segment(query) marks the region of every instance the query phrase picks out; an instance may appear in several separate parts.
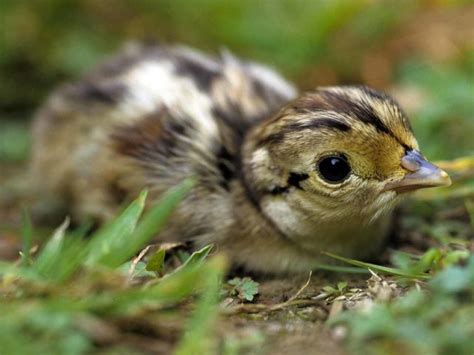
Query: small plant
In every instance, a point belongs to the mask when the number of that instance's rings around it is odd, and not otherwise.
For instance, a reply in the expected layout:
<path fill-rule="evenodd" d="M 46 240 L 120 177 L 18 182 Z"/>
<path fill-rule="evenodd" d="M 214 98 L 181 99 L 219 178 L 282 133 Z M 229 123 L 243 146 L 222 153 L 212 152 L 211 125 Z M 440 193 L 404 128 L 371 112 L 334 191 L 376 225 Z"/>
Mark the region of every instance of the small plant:
<path fill-rule="evenodd" d="M 229 296 L 237 296 L 241 300 L 250 302 L 254 300 L 254 297 L 258 294 L 258 290 L 259 284 L 248 277 L 241 278 L 235 277 L 227 282 L 231 287 L 229 291 Z"/>
<path fill-rule="evenodd" d="M 324 297 L 331 297 L 335 298 L 340 296 L 344 294 L 347 289 L 348 284 L 346 283 L 348 282 L 337 282 L 336 287 L 328 286 L 330 285 L 325 286 L 322 288 L 324 295 Z"/>

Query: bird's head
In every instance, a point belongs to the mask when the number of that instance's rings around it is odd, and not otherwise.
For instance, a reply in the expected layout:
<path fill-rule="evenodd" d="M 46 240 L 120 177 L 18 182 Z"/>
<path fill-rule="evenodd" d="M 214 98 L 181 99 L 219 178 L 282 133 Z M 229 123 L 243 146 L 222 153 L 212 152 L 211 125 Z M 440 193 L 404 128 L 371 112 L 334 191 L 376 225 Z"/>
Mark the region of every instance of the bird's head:
<path fill-rule="evenodd" d="M 446 173 L 426 160 L 420 152 L 408 120 L 396 102 L 385 94 L 365 87 L 345 86 L 322 88 L 304 95 L 287 105 L 272 118 L 253 128 L 247 136 L 242 152 L 244 177 L 248 191 L 263 213 L 285 232 L 290 234 L 306 222 L 343 224 L 349 221 L 368 224 L 393 207 L 400 199 L 402 193 L 426 187 L 449 185 L 450 179 Z"/>

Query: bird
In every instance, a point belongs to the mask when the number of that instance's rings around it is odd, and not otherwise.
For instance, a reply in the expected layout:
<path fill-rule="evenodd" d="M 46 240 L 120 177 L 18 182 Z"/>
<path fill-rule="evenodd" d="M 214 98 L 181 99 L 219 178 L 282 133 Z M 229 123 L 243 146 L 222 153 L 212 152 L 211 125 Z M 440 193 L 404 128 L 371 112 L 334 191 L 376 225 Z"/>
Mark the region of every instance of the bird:
<path fill-rule="evenodd" d="M 78 80 L 58 86 L 35 114 L 32 127 L 33 147 L 30 167 L 38 200 L 64 207 L 75 220 L 90 218 L 102 224 L 115 217 L 124 204 L 132 200 L 144 189 L 148 190 L 147 207 L 180 182 L 192 176 L 196 182 L 157 237 L 159 241 L 190 242 L 197 248 L 211 243 L 235 265 L 260 273 L 296 273 L 306 271 L 327 260 L 326 253 L 365 260 L 375 257 L 387 242 L 393 209 L 409 192 L 428 187 L 445 186 L 451 183 L 448 174 L 428 161 L 422 154 L 407 117 L 395 100 L 386 93 L 362 85 L 328 86 L 301 93 L 293 85 L 267 66 L 237 57 L 225 50 L 219 55 L 209 55 L 188 47 L 176 45 L 149 45 L 130 43 Z"/>

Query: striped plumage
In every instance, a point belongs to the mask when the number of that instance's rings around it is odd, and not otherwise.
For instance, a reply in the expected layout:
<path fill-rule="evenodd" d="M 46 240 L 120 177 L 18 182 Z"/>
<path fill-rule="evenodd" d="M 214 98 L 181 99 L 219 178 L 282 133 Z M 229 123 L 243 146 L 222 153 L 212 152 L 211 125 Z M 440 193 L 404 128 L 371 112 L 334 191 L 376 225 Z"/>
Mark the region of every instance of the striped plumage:
<path fill-rule="evenodd" d="M 115 214 L 118 207 L 135 196 L 146 186 L 150 191 L 151 201 L 186 177 L 197 176 L 197 184 L 178 208 L 167 228 L 160 235 L 160 240 L 192 240 L 198 245 L 213 242 L 236 263 L 260 271 L 296 271 L 308 269 L 320 259 L 320 251 L 329 251 L 353 257 L 366 257 L 378 250 L 386 235 L 388 213 L 400 199 L 397 190 L 444 184 L 448 179 L 437 170 L 438 177 L 421 181 L 419 176 L 425 166 L 406 116 L 389 96 L 365 87 L 342 87 L 322 88 L 296 98 L 296 91 L 292 86 L 268 68 L 238 59 L 227 53 L 220 58 L 213 58 L 183 47 L 145 47 L 134 45 L 108 61 L 77 83 L 65 85 L 52 95 L 35 119 L 32 170 L 43 200 L 60 197 L 78 220 L 89 216 L 103 222 Z M 330 181 L 322 169 L 334 169 L 321 164 L 337 164 L 350 171 L 339 181 L 333 181 L 341 171 L 330 171 Z M 417 178 L 416 184 L 404 178 L 411 174 Z"/>

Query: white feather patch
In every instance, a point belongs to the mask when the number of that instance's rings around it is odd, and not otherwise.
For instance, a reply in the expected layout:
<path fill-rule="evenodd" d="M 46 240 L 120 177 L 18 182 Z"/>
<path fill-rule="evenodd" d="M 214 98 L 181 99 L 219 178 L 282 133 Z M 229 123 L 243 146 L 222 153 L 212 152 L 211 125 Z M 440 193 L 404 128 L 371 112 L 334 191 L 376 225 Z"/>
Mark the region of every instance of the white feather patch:
<path fill-rule="evenodd" d="M 126 113 L 127 116 L 140 116 L 154 111 L 163 105 L 171 111 L 190 118 L 197 124 L 199 132 L 204 136 L 209 137 L 217 134 L 217 128 L 216 124 L 212 118 L 211 111 L 212 103 L 208 95 L 200 90 L 192 79 L 176 75 L 173 63 L 166 60 L 158 61 L 144 61 L 125 74 L 123 80 L 127 86 L 128 90 L 128 95 L 121 104 L 119 110 Z"/>

